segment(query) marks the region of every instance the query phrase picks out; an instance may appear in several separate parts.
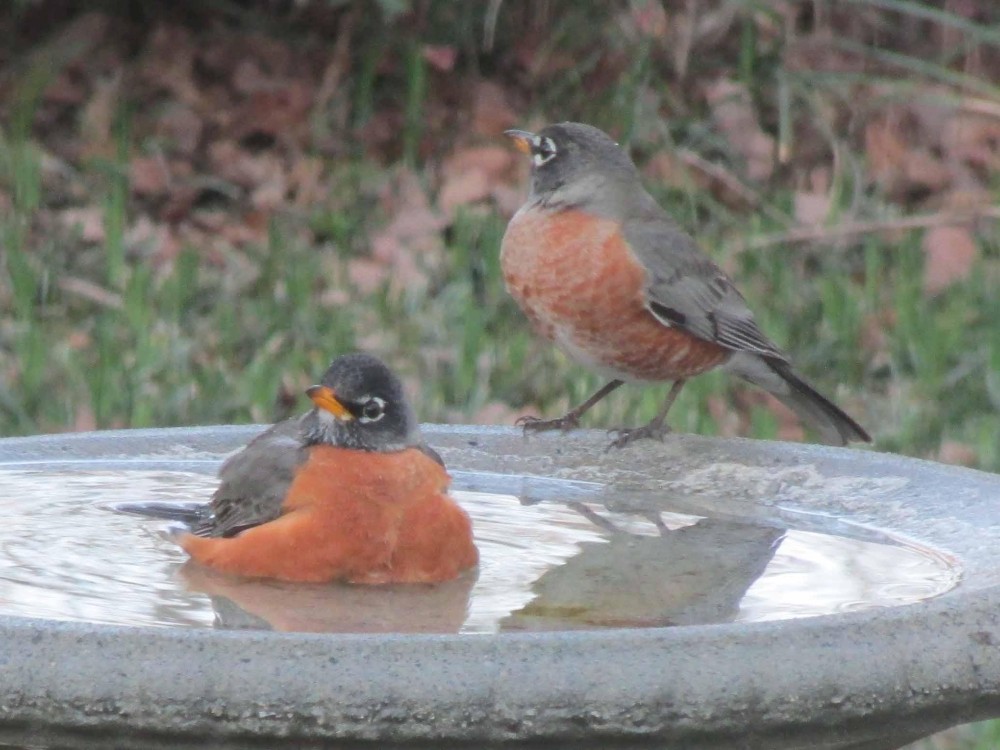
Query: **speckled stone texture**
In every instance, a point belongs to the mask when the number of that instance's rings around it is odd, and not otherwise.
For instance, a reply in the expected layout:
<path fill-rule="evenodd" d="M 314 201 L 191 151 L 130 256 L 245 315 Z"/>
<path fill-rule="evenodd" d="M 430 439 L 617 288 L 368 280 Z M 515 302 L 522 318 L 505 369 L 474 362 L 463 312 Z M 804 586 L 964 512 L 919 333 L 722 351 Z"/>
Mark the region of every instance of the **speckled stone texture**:
<path fill-rule="evenodd" d="M 427 438 L 443 454 L 459 484 L 488 488 L 491 481 L 516 482 L 525 496 L 553 493 L 552 478 L 567 481 L 557 491 L 599 496 L 616 510 L 650 506 L 667 497 L 672 508 L 836 532 L 839 518 L 903 536 L 952 556 L 963 577 L 957 589 L 924 604 L 788 621 L 649 629 L 441 636 L 325 635 L 113 627 L 0 617 L 0 743 L 49 743 L 63 747 L 278 747 L 353 747 L 439 747 L 722 748 L 878 750 L 892 748 L 952 724 L 1000 715 L 1000 476 L 875 453 L 807 445 L 676 436 L 605 454 L 606 435 L 593 432 L 523 438 L 515 429 L 428 427 Z M 184 470 L 185 462 L 233 451 L 258 431 L 259 427 L 222 427 L 81 434 L 0 440 L 0 469 L 40 462 L 95 461 Z"/>

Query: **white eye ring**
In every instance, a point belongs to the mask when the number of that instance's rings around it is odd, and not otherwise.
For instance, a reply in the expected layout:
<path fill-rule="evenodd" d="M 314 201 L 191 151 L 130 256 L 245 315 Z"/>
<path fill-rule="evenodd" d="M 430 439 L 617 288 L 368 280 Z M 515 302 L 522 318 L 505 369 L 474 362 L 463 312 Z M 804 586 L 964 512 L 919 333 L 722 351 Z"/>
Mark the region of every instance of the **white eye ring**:
<path fill-rule="evenodd" d="M 532 158 L 532 162 L 535 167 L 540 167 L 552 159 L 557 155 L 557 147 L 551 138 L 537 136 L 533 139 Z"/>
<path fill-rule="evenodd" d="M 370 423 L 380 421 L 385 415 L 385 401 L 379 397 L 366 397 L 360 400 L 363 402 L 361 414 L 358 418 L 360 423 Z"/>

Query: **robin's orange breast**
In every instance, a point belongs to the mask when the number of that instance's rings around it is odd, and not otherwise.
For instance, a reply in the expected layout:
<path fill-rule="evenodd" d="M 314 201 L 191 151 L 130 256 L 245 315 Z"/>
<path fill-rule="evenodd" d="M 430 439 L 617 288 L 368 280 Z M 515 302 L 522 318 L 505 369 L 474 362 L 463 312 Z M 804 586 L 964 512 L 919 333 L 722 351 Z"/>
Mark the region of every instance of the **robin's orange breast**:
<path fill-rule="evenodd" d="M 671 380 L 695 376 L 723 362 L 730 354 L 725 348 L 659 322 L 645 307 L 646 272 L 626 244 L 619 223 L 573 210 L 550 212 L 540 209 L 520 211 L 508 225 L 501 247 L 501 264 L 507 288 L 539 332 L 574 358 L 619 377 L 642 380 Z"/>
<path fill-rule="evenodd" d="M 468 515 L 445 493 L 450 479 L 443 468 L 416 448 L 392 453 L 367 452 L 315 445 L 291 484 L 278 519 L 247 530 L 232 538 L 205 538 L 187 534 L 178 541 L 194 559 L 213 568 L 238 575 L 296 581 L 323 582 L 339 580 L 360 583 L 436 582 L 450 579 L 479 562 Z"/>

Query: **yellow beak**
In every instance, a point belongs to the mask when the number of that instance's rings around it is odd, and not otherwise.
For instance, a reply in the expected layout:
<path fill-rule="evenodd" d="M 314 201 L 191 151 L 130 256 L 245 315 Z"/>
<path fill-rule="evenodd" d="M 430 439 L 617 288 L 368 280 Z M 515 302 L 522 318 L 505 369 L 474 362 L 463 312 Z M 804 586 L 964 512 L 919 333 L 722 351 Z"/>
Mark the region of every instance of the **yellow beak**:
<path fill-rule="evenodd" d="M 513 129 L 504 131 L 504 135 L 514 140 L 515 147 L 521 152 L 525 154 L 530 155 L 532 151 L 532 142 L 535 137 L 535 134 L 527 131 Z"/>
<path fill-rule="evenodd" d="M 306 394 L 312 401 L 316 407 L 326 410 L 339 420 L 344 421 L 349 421 L 355 418 L 352 413 L 336 398 L 333 390 L 327 386 L 321 385 L 313 385 L 306 390 Z"/>

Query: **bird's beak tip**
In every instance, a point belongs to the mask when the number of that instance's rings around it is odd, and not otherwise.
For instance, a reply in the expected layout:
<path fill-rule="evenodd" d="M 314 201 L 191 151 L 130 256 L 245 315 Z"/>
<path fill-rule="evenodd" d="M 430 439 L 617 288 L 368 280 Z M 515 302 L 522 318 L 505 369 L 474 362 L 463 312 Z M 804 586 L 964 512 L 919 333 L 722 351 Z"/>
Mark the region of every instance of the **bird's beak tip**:
<path fill-rule="evenodd" d="M 514 129 L 504 131 L 504 135 L 512 139 L 517 149 L 523 153 L 527 154 L 531 154 L 531 141 L 534 137 L 533 133 L 526 131 Z"/>
<path fill-rule="evenodd" d="M 306 394 L 317 408 L 323 409 L 331 414 L 337 419 L 341 421 L 349 421 L 354 418 L 350 411 L 337 399 L 333 389 L 323 385 L 313 385 L 306 390 Z"/>

